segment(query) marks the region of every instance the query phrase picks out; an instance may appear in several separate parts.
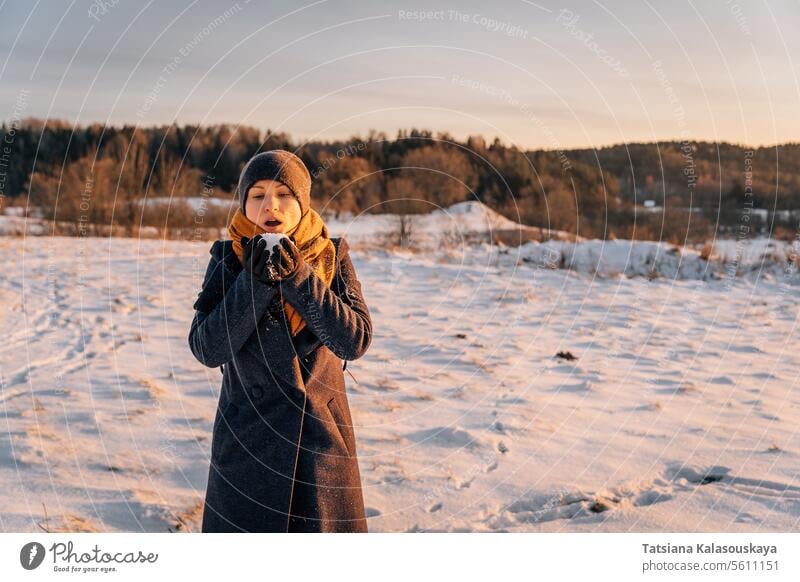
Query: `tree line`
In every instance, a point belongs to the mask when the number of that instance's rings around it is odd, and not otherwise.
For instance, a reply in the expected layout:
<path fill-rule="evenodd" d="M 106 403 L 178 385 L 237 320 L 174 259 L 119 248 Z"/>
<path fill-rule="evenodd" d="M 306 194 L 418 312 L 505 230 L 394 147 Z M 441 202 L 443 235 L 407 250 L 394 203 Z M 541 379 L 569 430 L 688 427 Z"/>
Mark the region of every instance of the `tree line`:
<path fill-rule="evenodd" d="M 631 238 L 682 241 L 738 230 L 745 224 L 756 231 L 791 236 L 797 229 L 800 206 L 800 144 L 755 148 L 725 143 L 673 142 L 616 145 L 599 149 L 525 151 L 496 139 L 490 143 L 478 135 L 459 141 L 447 133 L 421 129 L 401 130 L 392 138 L 377 130 L 345 140 L 297 143 L 286 134 L 227 124 L 200 127 L 195 125 L 148 127 L 91 125 L 76 127 L 60 122 L 26 119 L 17 126 L 1 125 L 2 142 L 6 147 L 1 166 L 4 204 L 37 207 L 52 224 L 83 222 L 132 229 L 143 226 L 186 228 L 197 222 L 197 208 L 180 200 L 203 195 L 232 201 L 242 165 L 256 152 L 279 148 L 296 152 L 312 173 L 312 199 L 317 210 L 327 213 L 423 213 L 467 200 L 478 200 L 509 218 L 528 225 L 563 230 L 590 238 Z M 203 210 L 203 224 L 212 229 L 225 225 L 229 215 L 225 205 Z M 171 198 L 166 209 L 141 202 L 152 198 Z"/>

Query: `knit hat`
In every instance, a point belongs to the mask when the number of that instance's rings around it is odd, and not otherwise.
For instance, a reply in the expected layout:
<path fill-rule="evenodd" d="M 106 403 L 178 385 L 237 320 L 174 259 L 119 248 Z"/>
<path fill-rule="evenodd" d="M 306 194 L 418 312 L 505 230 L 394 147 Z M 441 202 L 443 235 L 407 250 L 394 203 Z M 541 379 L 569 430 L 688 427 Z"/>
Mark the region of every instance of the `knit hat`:
<path fill-rule="evenodd" d="M 310 205 L 311 178 L 308 169 L 300 158 L 291 152 L 279 149 L 260 153 L 252 157 L 244 167 L 241 173 L 237 189 L 240 200 L 242 212 L 244 213 L 248 190 L 257 181 L 267 179 L 280 181 L 292 190 L 300 205 L 301 215 L 305 215 Z"/>

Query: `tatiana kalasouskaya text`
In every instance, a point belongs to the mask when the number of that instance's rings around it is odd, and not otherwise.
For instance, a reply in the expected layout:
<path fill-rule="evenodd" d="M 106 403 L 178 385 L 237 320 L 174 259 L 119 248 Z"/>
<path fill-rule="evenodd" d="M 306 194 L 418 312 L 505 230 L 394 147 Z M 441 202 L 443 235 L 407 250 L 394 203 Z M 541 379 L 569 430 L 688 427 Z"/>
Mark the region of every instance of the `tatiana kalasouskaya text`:
<path fill-rule="evenodd" d="M 744 544 L 736 544 L 698 543 L 694 545 L 688 544 L 674 544 L 670 543 L 662 544 L 653 544 L 643 543 L 643 549 L 645 554 L 676 553 L 719 554 L 753 554 L 765 556 L 778 553 L 775 545 L 756 545 L 752 543 Z"/>

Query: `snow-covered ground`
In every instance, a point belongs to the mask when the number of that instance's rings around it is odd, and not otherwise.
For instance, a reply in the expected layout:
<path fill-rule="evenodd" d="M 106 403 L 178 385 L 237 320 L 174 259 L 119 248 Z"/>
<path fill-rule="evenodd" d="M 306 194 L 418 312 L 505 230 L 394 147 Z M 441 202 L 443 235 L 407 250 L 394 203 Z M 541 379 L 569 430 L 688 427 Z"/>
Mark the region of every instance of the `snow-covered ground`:
<path fill-rule="evenodd" d="M 792 347 L 797 337 L 797 245 L 764 239 L 717 241 L 705 250 L 652 242 L 569 240 L 565 233 L 547 232 L 554 240 L 508 248 L 479 244 L 493 232 L 522 227 L 474 201 L 412 218 L 410 239 L 415 250 L 389 249 L 399 224 L 393 215 L 328 216 L 331 233 L 348 237 L 378 334 L 367 357 L 348 365 L 348 382 L 372 530 L 632 530 L 787 531 L 800 521 L 798 357 Z M 196 363 L 186 344 L 192 304 L 206 266 L 209 244 L 151 240 L 28 237 L 0 239 L 4 277 L 0 285 L 0 320 L 6 333 L 0 352 L 0 486 L 0 530 L 9 531 L 56 530 L 197 531 L 201 513 L 210 439 L 220 375 Z M 23 216 L 3 216 L 1 226 L 12 232 L 46 233 L 46 225 Z M 577 360 L 555 357 L 569 351 Z"/>
<path fill-rule="evenodd" d="M 405 245 L 417 252 L 443 252 L 454 258 L 460 249 L 487 242 L 530 241 L 507 251 L 519 261 L 547 268 L 564 268 L 605 277 L 622 275 L 654 278 L 720 280 L 742 275 L 770 279 L 796 279 L 800 264 L 800 238 L 790 242 L 767 238 L 717 239 L 701 245 L 678 246 L 663 242 L 616 240 L 589 240 L 560 231 L 525 226 L 503 216 L 477 201 L 459 203 L 425 214 L 405 217 L 408 236 L 404 242 L 399 235 L 401 217 L 393 214 L 323 214 L 332 235 L 347 237 L 353 247 L 368 252 Z M 0 235 L 17 236 L 41 236 L 52 232 L 52 225 L 37 218 L 25 217 L 20 207 L 9 207 L 0 218 Z M 148 198 L 148 204 L 164 205 L 186 202 L 198 214 L 213 206 L 225 208 L 232 201 L 215 198 L 193 197 L 189 198 Z M 140 236 L 150 238 L 163 238 L 163 233 L 156 227 L 142 227 Z M 226 237 L 226 229 L 220 229 L 219 237 Z"/>
<path fill-rule="evenodd" d="M 371 531 L 796 531 L 800 522 L 800 412 L 797 280 L 791 271 L 707 280 L 611 276 L 544 267 L 529 258 L 533 245 L 510 249 L 481 245 L 416 253 L 400 250 L 353 251 L 353 258 L 374 320 L 375 340 L 366 357 L 348 364 L 346 375 Z M 193 303 L 207 263 L 210 242 L 32 237 L 0 239 L 0 320 L 4 337 L 0 350 L 0 531 L 198 531 L 209 461 L 210 434 L 221 377 L 219 369 L 206 369 L 193 358 L 186 343 Z M 624 254 L 628 248 L 618 242 L 611 247 Z"/>
<path fill-rule="evenodd" d="M 505 217 L 478 201 L 468 201 L 454 204 L 450 207 L 437 209 L 427 214 L 407 215 L 410 245 L 421 250 L 435 249 L 444 246 L 469 244 L 484 239 L 488 241 L 498 233 L 522 230 L 531 236 L 561 240 L 574 240 L 575 236 L 565 232 L 526 226 Z M 392 214 L 382 214 L 378 215 L 342 213 L 335 217 L 326 215 L 326 222 L 333 232 L 345 236 L 352 242 L 366 248 L 379 248 L 388 243 L 397 243 L 400 220 L 401 216 Z"/>
<path fill-rule="evenodd" d="M 663 242 L 619 240 L 584 240 L 577 242 L 551 240 L 543 243 L 529 242 L 509 252 L 522 261 L 549 268 L 568 268 L 579 272 L 607 277 L 625 276 L 629 277 L 644 276 L 650 278 L 720 280 L 743 276 L 773 280 L 780 279 L 800 283 L 800 239 L 792 243 L 765 238 L 737 240 L 718 240 L 708 244 L 708 254 L 700 247 L 678 246 Z"/>

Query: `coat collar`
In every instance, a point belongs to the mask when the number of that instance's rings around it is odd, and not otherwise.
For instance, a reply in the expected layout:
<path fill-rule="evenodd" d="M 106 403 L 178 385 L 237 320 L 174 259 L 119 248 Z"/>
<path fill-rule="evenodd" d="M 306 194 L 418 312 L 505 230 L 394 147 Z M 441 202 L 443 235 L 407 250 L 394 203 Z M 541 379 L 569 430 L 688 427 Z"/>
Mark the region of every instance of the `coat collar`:
<path fill-rule="evenodd" d="M 222 242 L 222 259 L 223 264 L 227 270 L 234 274 L 238 274 L 242 269 L 242 265 L 235 253 L 233 249 L 233 240 L 226 240 Z"/>

